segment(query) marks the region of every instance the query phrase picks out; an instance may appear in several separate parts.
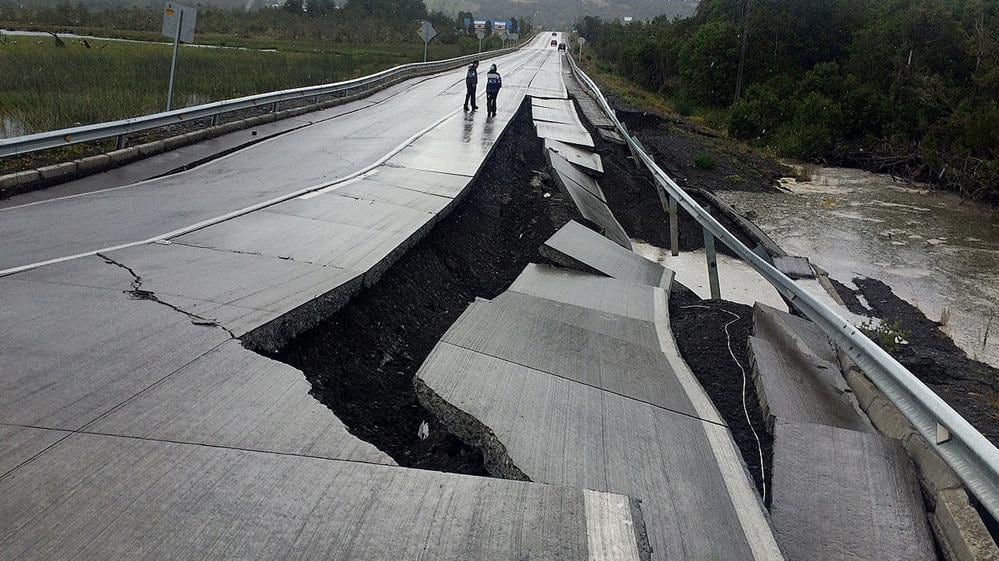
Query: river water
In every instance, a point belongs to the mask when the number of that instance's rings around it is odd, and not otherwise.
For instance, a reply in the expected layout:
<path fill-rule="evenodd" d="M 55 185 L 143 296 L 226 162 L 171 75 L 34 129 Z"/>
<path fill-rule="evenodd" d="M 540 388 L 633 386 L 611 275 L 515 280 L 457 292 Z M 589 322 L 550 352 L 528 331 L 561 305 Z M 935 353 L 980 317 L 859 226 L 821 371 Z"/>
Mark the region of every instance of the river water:
<path fill-rule="evenodd" d="M 811 167 L 809 181 L 781 180 L 782 193 L 717 192 L 723 199 L 745 213 L 790 254 L 805 256 L 837 280 L 855 289 L 852 280 L 859 277 L 875 278 L 888 284 L 896 295 L 919 307 L 928 318 L 946 323 L 942 328 L 971 358 L 999 367 L 999 211 L 921 185 L 898 181 L 889 176 L 854 169 Z"/>

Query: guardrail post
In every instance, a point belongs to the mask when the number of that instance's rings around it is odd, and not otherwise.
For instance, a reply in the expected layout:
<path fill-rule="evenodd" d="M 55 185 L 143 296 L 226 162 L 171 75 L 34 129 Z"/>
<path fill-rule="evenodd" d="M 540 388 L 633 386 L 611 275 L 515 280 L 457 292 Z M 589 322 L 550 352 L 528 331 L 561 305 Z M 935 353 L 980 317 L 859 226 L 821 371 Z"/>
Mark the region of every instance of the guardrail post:
<path fill-rule="evenodd" d="M 211 117 L 211 126 L 213 127 L 218 125 L 220 114 L 217 113 Z"/>
<path fill-rule="evenodd" d="M 670 245 L 671 255 L 675 257 L 679 255 L 678 244 L 679 230 L 677 206 L 677 202 L 675 198 L 669 197 L 668 207 L 670 236 Z"/>
<path fill-rule="evenodd" d="M 711 299 L 716 300 L 721 298 L 718 274 L 718 270 L 715 246 L 715 240 L 713 235 L 708 229 L 703 228 L 704 243 Z"/>
<path fill-rule="evenodd" d="M 116 137 L 116 150 L 120 150 L 125 148 L 127 143 L 127 135 L 121 134 Z"/>
<path fill-rule="evenodd" d="M 276 101 L 272 103 L 271 110 L 272 113 L 276 113 L 278 109 L 278 102 Z"/>

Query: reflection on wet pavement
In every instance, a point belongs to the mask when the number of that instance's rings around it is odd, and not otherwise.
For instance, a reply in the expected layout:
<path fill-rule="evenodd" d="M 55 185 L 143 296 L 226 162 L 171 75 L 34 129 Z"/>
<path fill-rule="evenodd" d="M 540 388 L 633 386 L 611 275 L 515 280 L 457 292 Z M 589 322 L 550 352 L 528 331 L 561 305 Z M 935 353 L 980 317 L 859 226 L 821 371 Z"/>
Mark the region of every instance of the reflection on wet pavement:
<path fill-rule="evenodd" d="M 872 277 L 886 282 L 898 296 L 919 307 L 929 319 L 947 320 L 943 329 L 970 357 L 999 367 L 999 212 L 952 195 L 893 180 L 890 176 L 843 168 L 813 168 L 810 181 L 781 180 L 785 193 L 720 192 L 716 193 L 750 217 L 790 254 L 806 256 L 836 279 L 852 287 L 855 277 Z"/>

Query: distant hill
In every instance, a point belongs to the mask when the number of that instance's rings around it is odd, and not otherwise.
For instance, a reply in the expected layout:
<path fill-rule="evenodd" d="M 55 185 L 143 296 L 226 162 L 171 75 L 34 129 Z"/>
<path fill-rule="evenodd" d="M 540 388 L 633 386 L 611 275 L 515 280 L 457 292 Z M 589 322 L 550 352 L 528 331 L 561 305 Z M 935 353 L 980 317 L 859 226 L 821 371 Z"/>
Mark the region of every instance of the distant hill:
<path fill-rule="evenodd" d="M 606 19 L 622 19 L 629 17 L 636 19 L 647 19 L 660 15 L 685 17 L 692 14 L 699 0 L 424 0 L 428 10 L 453 14 L 459 11 L 468 11 L 481 18 L 509 18 L 515 16 L 529 17 L 536 12 L 540 12 L 540 21 L 543 26 L 555 28 L 568 25 L 585 15 L 599 16 Z M 197 6 L 212 6 L 225 8 L 250 10 L 280 3 L 284 0 L 178 0 L 182 3 Z M 109 8 L 148 7 L 158 9 L 165 4 L 165 0 L 81 0 L 91 10 L 103 10 Z M 0 4 L 8 3 L 16 5 L 57 5 L 66 0 L 0 0 Z M 338 4 L 350 0 L 337 0 Z M 78 0 L 71 0 L 71 4 L 76 4 Z"/>

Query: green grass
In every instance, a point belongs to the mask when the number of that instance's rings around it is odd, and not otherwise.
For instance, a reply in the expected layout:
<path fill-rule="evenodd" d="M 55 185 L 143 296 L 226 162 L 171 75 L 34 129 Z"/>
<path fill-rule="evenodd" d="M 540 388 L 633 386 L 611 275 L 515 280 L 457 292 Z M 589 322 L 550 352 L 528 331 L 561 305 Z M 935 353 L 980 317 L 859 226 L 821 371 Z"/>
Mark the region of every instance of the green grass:
<path fill-rule="evenodd" d="M 0 136 L 24 134 L 136 116 L 164 110 L 172 49 L 167 45 L 94 41 L 91 50 L 72 42 L 61 48 L 50 38 L 18 37 L 16 43 L 0 44 L 0 74 L 5 85 L 0 90 Z M 173 106 L 180 107 L 277 90 L 339 81 L 372 73 L 398 64 L 422 60 L 422 45 L 402 44 L 398 45 L 339 45 L 319 51 L 293 51 L 266 52 L 245 50 L 184 48 L 180 50 Z M 469 44 L 431 45 L 430 58 L 450 58 L 472 48 Z"/>

